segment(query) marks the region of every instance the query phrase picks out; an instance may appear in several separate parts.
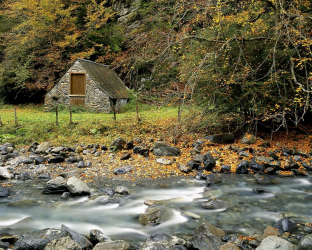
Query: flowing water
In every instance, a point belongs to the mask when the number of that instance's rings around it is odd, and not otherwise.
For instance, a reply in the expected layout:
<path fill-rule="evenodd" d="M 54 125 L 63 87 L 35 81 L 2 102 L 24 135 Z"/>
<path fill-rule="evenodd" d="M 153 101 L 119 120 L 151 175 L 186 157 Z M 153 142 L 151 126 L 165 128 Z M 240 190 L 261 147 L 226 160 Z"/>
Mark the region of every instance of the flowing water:
<path fill-rule="evenodd" d="M 284 215 L 290 216 L 296 222 L 312 222 L 312 214 L 310 213 L 312 205 L 312 186 L 310 177 L 294 178 L 275 178 L 264 180 L 260 178 L 260 185 L 254 177 L 231 174 L 222 176 L 222 182 L 207 188 L 204 181 L 200 181 L 193 179 L 187 179 L 169 180 L 161 185 L 136 185 L 126 182 L 122 184 L 130 189 L 132 194 L 128 196 L 121 196 L 120 204 L 104 204 L 108 197 L 103 190 L 107 185 L 93 188 L 91 197 L 79 197 L 66 200 L 61 199 L 59 195 L 40 195 L 46 182 L 25 181 L 27 182 L 13 181 L 12 189 L 17 193 L 11 198 L 0 198 L 0 228 L 11 228 L 23 231 L 32 231 L 45 228 L 59 228 L 63 224 L 83 234 L 89 235 L 90 229 L 99 229 L 113 239 L 122 239 L 132 241 L 144 241 L 150 234 L 164 232 L 170 235 L 191 235 L 197 226 L 206 221 L 224 230 L 228 233 L 238 233 L 247 235 L 260 234 L 267 226 L 271 226 Z M 166 209 L 168 217 L 163 223 L 153 227 L 142 226 L 139 222 L 139 215 L 143 213 L 147 207 L 143 202 L 147 200 L 163 200 L 163 205 Z M 201 202 L 206 201 L 210 198 L 226 199 L 228 207 L 210 210 L 202 207 Z M 261 188 L 270 192 L 258 194 L 253 193 L 253 188 Z M 185 215 L 185 212 L 193 213 L 201 217 L 196 219 Z"/>

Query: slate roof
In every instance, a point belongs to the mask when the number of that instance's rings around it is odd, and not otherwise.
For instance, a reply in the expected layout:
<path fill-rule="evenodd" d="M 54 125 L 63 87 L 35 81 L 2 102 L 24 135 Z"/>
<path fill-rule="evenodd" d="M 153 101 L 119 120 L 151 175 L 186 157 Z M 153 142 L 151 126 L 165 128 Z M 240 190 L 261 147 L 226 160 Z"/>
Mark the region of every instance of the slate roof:
<path fill-rule="evenodd" d="M 95 81 L 102 91 L 109 95 L 112 99 L 128 98 L 127 89 L 127 88 L 124 83 L 119 77 L 113 69 L 106 65 L 99 64 L 85 59 L 77 59 L 82 65 L 94 81 Z"/>

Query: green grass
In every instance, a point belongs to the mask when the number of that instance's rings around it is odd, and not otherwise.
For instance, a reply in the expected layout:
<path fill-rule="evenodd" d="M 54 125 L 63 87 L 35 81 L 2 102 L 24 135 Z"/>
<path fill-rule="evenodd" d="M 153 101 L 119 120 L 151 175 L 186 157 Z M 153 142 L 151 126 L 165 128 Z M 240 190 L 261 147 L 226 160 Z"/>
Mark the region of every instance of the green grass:
<path fill-rule="evenodd" d="M 28 105 L 15 106 L 5 105 L 0 105 L 0 114 L 2 122 L 0 129 L 0 144 L 10 142 L 19 145 L 29 145 L 34 142 L 50 141 L 54 145 L 73 145 L 79 143 L 90 143 L 108 144 L 114 138 L 121 136 L 128 140 L 141 137 L 150 136 L 167 137 L 171 127 L 176 123 L 177 112 L 177 108 L 173 107 L 150 107 L 139 112 L 140 121 L 138 123 L 136 112 L 130 111 L 117 114 L 117 121 L 113 120 L 113 114 L 95 113 L 84 112 L 78 109 L 72 114 L 72 120 L 74 124 L 69 124 L 69 114 L 68 109 L 64 108 L 60 109 L 58 117 L 59 126 L 56 126 L 56 116 L 55 112 L 44 112 L 42 106 Z M 17 108 L 18 125 L 15 126 L 14 109 Z"/>

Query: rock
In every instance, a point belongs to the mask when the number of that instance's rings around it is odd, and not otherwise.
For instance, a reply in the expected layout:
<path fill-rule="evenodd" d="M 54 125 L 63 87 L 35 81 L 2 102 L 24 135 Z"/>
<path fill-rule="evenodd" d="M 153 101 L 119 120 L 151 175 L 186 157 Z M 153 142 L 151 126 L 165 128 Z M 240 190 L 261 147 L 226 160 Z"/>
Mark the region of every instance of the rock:
<path fill-rule="evenodd" d="M 222 144 L 227 144 L 234 143 L 234 135 L 232 134 L 221 134 L 219 135 L 213 135 L 204 137 L 203 139 L 208 140 L 213 143 Z"/>
<path fill-rule="evenodd" d="M 271 143 L 268 141 L 265 141 L 258 146 L 268 148 L 271 146 Z"/>
<path fill-rule="evenodd" d="M 216 162 L 212 155 L 209 153 L 208 153 L 204 155 L 203 160 L 204 168 L 209 171 L 211 171 L 213 167 L 214 168 L 216 166 Z"/>
<path fill-rule="evenodd" d="M 72 240 L 69 236 L 58 239 L 56 239 L 52 241 L 45 246 L 44 250 L 82 250 L 82 248 L 78 245 L 76 241 Z"/>
<path fill-rule="evenodd" d="M 256 194 L 269 193 L 273 193 L 269 190 L 268 190 L 260 188 L 255 188 L 251 191 Z"/>
<path fill-rule="evenodd" d="M 192 160 L 190 161 L 189 162 L 188 160 L 187 165 L 191 170 L 196 169 L 197 170 L 201 165 L 202 164 L 196 161 Z"/>
<path fill-rule="evenodd" d="M 67 199 L 71 198 L 72 197 L 70 193 L 71 192 L 64 192 L 61 196 L 61 198 L 66 200 Z"/>
<path fill-rule="evenodd" d="M 254 144 L 256 141 L 256 137 L 255 139 L 254 135 L 246 135 L 242 138 L 241 143 L 244 144 Z"/>
<path fill-rule="evenodd" d="M 176 147 L 173 147 L 164 143 L 160 142 L 157 142 L 153 149 L 153 151 L 154 155 L 159 156 L 179 156 L 180 154 L 180 149 Z"/>
<path fill-rule="evenodd" d="M 31 143 L 33 144 L 29 147 L 28 152 L 35 152 L 38 147 L 39 144 L 37 142 L 33 142 L 35 143 Z"/>
<path fill-rule="evenodd" d="M 123 138 L 119 137 L 115 139 L 111 142 L 110 146 L 112 149 L 112 147 L 116 149 L 117 150 L 122 150 L 126 144 L 126 142 Z"/>
<path fill-rule="evenodd" d="M 276 160 L 278 160 L 279 157 L 274 153 L 275 152 L 270 151 L 268 152 L 268 156 Z"/>
<path fill-rule="evenodd" d="M 238 250 L 242 249 L 240 248 L 233 242 L 228 242 L 224 244 L 218 249 L 221 250 Z"/>
<path fill-rule="evenodd" d="M 254 160 L 252 160 L 249 165 L 250 165 L 250 169 L 256 172 L 264 172 L 265 169 L 264 166 Z"/>
<path fill-rule="evenodd" d="M 132 167 L 123 167 L 115 169 L 113 171 L 115 175 L 125 174 L 129 172 L 132 172 Z"/>
<path fill-rule="evenodd" d="M 123 186 L 118 186 L 117 188 L 116 186 L 115 193 L 123 195 L 130 195 L 130 193 L 131 193 L 129 189 Z"/>
<path fill-rule="evenodd" d="M 78 168 L 85 168 L 86 166 L 84 162 L 85 161 L 79 161 L 76 166 Z"/>
<path fill-rule="evenodd" d="M 105 192 L 111 197 L 113 197 L 115 194 L 115 190 L 113 189 L 106 189 Z"/>
<path fill-rule="evenodd" d="M 52 158 L 48 159 L 48 163 L 61 163 L 65 161 L 65 158 L 63 156 L 57 155 L 59 156 L 56 156 Z"/>
<path fill-rule="evenodd" d="M 72 240 L 76 241 L 81 248 L 81 249 L 86 250 L 92 249 L 93 247 L 92 243 L 83 235 L 82 235 L 75 231 L 70 229 L 66 226 L 63 224 L 62 223 L 61 229 L 66 232 L 67 232 L 69 236 Z"/>
<path fill-rule="evenodd" d="M 166 158 L 158 158 L 157 160 L 156 158 L 156 163 L 162 164 L 165 165 L 172 165 L 173 162 L 170 160 Z"/>
<path fill-rule="evenodd" d="M 0 179 L 11 179 L 12 177 L 12 176 L 8 171 L 6 167 L 0 167 Z"/>
<path fill-rule="evenodd" d="M 22 234 L 16 242 L 14 246 L 13 250 L 28 250 L 34 249 L 39 250 L 43 250 L 47 244 L 56 239 L 60 239 L 69 235 L 68 234 L 67 232 L 63 230 L 53 229 L 43 229 L 43 230 L 27 233 Z"/>
<path fill-rule="evenodd" d="M 103 234 L 100 230 L 96 229 L 92 229 L 91 231 L 90 229 L 90 241 L 91 241 L 93 245 L 95 245 L 100 242 L 109 242 L 111 241 L 110 237 L 107 236 Z"/>
<path fill-rule="evenodd" d="M 211 199 L 207 201 L 201 203 L 201 207 L 202 206 L 206 209 L 220 209 L 227 208 L 229 204 L 228 203 L 227 201 L 221 199 L 215 198 L 213 199 Z"/>
<path fill-rule="evenodd" d="M 195 234 L 196 235 L 201 234 L 205 234 L 212 235 L 220 237 L 225 236 L 225 234 L 223 230 L 218 228 L 207 222 L 205 222 L 194 230 Z"/>
<path fill-rule="evenodd" d="M 76 177 L 70 177 L 67 182 L 67 187 L 70 193 L 74 196 L 90 195 L 90 189 L 87 184 L 82 181 Z"/>
<path fill-rule="evenodd" d="M 65 179 L 61 177 L 58 177 L 54 179 L 48 181 L 42 192 L 42 194 L 54 194 L 59 193 L 61 194 L 67 191 L 68 191 L 66 181 Z"/>
<path fill-rule="evenodd" d="M 237 167 L 236 170 L 236 174 L 248 174 L 248 172 L 249 162 L 245 160 L 241 162 L 240 162 Z"/>
<path fill-rule="evenodd" d="M 77 163 L 84 160 L 83 159 L 82 157 L 76 157 L 78 158 L 74 157 L 68 157 L 70 158 L 66 159 L 66 162 L 70 164 L 71 163 Z"/>
<path fill-rule="evenodd" d="M 287 218 L 283 218 L 276 222 L 274 226 L 273 227 L 279 230 L 280 233 L 284 233 L 287 232 L 291 233 L 295 231 L 297 228 L 296 224 L 294 222 Z"/>
<path fill-rule="evenodd" d="M 44 163 L 46 159 L 42 156 L 36 156 L 34 159 L 34 163 L 37 165 L 43 164 Z"/>
<path fill-rule="evenodd" d="M 181 172 L 186 173 L 188 173 L 192 171 L 192 168 L 189 166 L 185 164 L 178 164 L 178 168 Z"/>
<path fill-rule="evenodd" d="M 217 237 L 213 235 L 203 234 L 198 234 L 200 235 L 195 235 L 195 236 L 189 239 L 189 242 L 192 247 L 191 249 L 208 250 L 219 250 L 222 244 L 218 237 Z"/>
<path fill-rule="evenodd" d="M 170 242 L 171 238 L 172 237 L 164 233 L 155 233 L 157 234 L 153 234 L 148 237 L 150 238 L 147 238 L 147 241 L 156 242 Z"/>
<path fill-rule="evenodd" d="M 255 249 L 258 250 L 275 250 L 273 249 L 282 250 L 293 250 L 295 249 L 294 245 L 287 241 L 287 240 L 280 238 L 276 236 L 271 236 L 267 237 L 262 241 L 260 246 Z"/>
<path fill-rule="evenodd" d="M 131 158 L 131 154 L 129 153 L 122 155 L 120 159 L 121 160 L 127 160 Z"/>
<path fill-rule="evenodd" d="M 1 250 L 8 249 L 10 247 L 10 243 L 8 242 L 6 242 L 0 241 L 0 248 Z"/>
<path fill-rule="evenodd" d="M 35 151 L 37 153 L 42 154 L 40 153 L 45 153 L 51 146 L 50 142 L 44 142 L 40 144 Z"/>
<path fill-rule="evenodd" d="M 200 215 L 190 212 L 183 212 L 182 215 L 186 217 L 188 217 L 192 219 L 199 219 L 202 217 Z"/>
<path fill-rule="evenodd" d="M 58 154 L 66 149 L 63 147 L 55 147 L 57 148 L 53 148 L 51 151 L 52 154 Z"/>
<path fill-rule="evenodd" d="M 31 172 L 24 172 L 19 175 L 17 175 L 16 174 L 15 179 L 24 181 L 32 179 Z"/>
<path fill-rule="evenodd" d="M 126 250 L 130 249 L 130 245 L 126 242 L 122 240 L 116 240 L 118 241 L 103 242 L 96 244 L 93 250 Z"/>
<path fill-rule="evenodd" d="M 13 195 L 14 193 L 12 190 L 6 187 L 0 185 L 0 197 L 5 197 Z"/>
<path fill-rule="evenodd" d="M 240 156 L 247 157 L 249 157 L 249 152 L 245 151 L 241 151 L 237 154 Z"/>
<path fill-rule="evenodd" d="M 131 140 L 130 142 L 129 140 L 126 144 L 126 149 L 129 150 L 133 149 L 134 146 L 134 142 Z"/>
<path fill-rule="evenodd" d="M 226 173 L 231 171 L 231 166 L 226 165 L 222 165 L 221 167 L 221 171 L 222 173 Z"/>
<path fill-rule="evenodd" d="M 300 241 L 298 245 L 298 250 L 311 250 L 312 248 L 312 234 L 311 234 L 304 236 Z"/>
<path fill-rule="evenodd" d="M 269 158 L 261 156 L 257 156 L 256 158 L 255 156 L 255 160 L 261 162 L 270 163 L 271 161 Z"/>
<path fill-rule="evenodd" d="M 220 183 L 222 182 L 221 175 L 219 174 L 209 174 L 208 176 L 207 174 L 206 182 L 206 186 L 209 187 L 213 185 L 214 184 Z"/>
<path fill-rule="evenodd" d="M 139 221 L 142 225 L 147 226 L 152 226 L 157 225 L 164 221 L 165 217 L 165 216 L 167 212 L 165 207 L 155 206 L 151 206 L 146 209 L 145 213 L 140 215 L 139 217 Z"/>
<path fill-rule="evenodd" d="M 18 166 L 18 165 L 23 163 L 25 164 L 29 164 L 34 163 L 34 160 L 32 158 L 24 156 L 20 156 L 16 158 L 12 160 L 11 160 L 9 164 L 13 166 Z"/>
<path fill-rule="evenodd" d="M 141 250 L 174 250 L 177 249 L 172 246 L 167 242 L 146 242 L 138 249 Z"/>

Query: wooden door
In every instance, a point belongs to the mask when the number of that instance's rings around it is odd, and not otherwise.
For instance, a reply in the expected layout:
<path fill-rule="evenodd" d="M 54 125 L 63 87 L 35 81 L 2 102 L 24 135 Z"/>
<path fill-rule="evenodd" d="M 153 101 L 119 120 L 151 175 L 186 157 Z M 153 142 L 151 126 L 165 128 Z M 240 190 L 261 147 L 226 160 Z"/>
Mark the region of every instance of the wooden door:
<path fill-rule="evenodd" d="M 86 75 L 83 73 L 71 73 L 70 78 L 70 105 L 83 105 L 85 104 L 85 100 L 86 82 Z"/>

